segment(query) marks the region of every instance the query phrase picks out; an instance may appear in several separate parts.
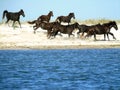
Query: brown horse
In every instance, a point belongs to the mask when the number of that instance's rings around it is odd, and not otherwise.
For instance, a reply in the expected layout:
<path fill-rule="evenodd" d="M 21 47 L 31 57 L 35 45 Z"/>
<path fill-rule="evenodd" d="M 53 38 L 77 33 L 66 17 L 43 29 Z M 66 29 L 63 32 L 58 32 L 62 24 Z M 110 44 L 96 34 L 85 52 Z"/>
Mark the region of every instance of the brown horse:
<path fill-rule="evenodd" d="M 43 22 L 39 22 L 38 26 L 37 27 L 35 26 L 37 28 L 34 29 L 34 33 L 36 33 L 36 30 L 40 27 L 45 30 L 47 30 L 47 36 L 49 39 L 53 26 L 60 24 L 57 22 L 49 22 L 51 23 Z"/>
<path fill-rule="evenodd" d="M 75 20 L 75 16 L 74 13 L 69 13 L 69 15 L 67 16 L 61 16 L 57 17 L 56 21 L 59 21 L 60 23 L 63 22 L 67 22 L 69 26 L 69 24 L 71 21 L 72 16 Z"/>
<path fill-rule="evenodd" d="M 74 35 L 72 33 L 74 29 L 78 28 L 78 23 L 76 21 L 76 23 L 69 25 L 64 25 L 58 24 L 53 26 L 51 33 L 52 34 L 50 35 L 55 37 L 58 33 L 59 32 L 64 34 L 68 34 L 68 37 L 70 37 L 70 35 Z"/>
<path fill-rule="evenodd" d="M 51 17 L 52 15 L 53 17 L 53 12 L 51 11 L 47 14 L 49 15 L 41 15 L 40 18 L 39 16 L 37 20 L 29 21 L 27 22 L 30 24 L 34 24 L 36 25 L 32 28 L 35 28 L 36 26 L 36 30 L 38 26 L 39 28 L 39 23 L 44 22 L 49 22 Z"/>
<path fill-rule="evenodd" d="M 42 21 L 40 22 L 46 21 L 44 22 L 49 22 L 51 17 L 52 15 L 53 17 L 53 12 L 51 11 L 47 14 L 49 15 L 42 15 L 36 20 Z"/>
<path fill-rule="evenodd" d="M 78 37 L 80 33 L 82 33 L 81 37 L 83 37 L 85 32 L 86 34 L 90 29 L 94 29 L 95 27 L 100 25 L 100 23 L 98 24 L 89 26 L 84 24 L 80 25 L 78 25 L 79 32 L 77 32 Z"/>
<path fill-rule="evenodd" d="M 97 40 L 96 38 L 96 34 L 104 34 L 104 40 L 106 40 L 106 34 L 109 41 L 110 40 L 109 37 L 108 33 L 109 34 L 113 36 L 113 39 L 116 39 L 113 33 L 110 32 L 110 31 L 112 27 L 116 30 L 118 30 L 118 29 L 117 25 L 115 21 L 110 21 L 110 22 L 102 24 L 103 25 L 96 26 L 92 29 L 89 29 L 87 33 L 86 37 L 93 35 L 94 35 L 94 39 Z"/>
<path fill-rule="evenodd" d="M 25 16 L 24 11 L 22 9 L 18 12 L 8 12 L 6 9 L 3 13 L 3 20 L 6 15 L 7 20 L 6 23 L 8 23 L 10 19 L 11 20 L 13 21 L 13 25 L 12 25 L 14 28 L 14 24 L 17 20 L 21 28 L 21 24 L 19 18 L 20 20 L 20 16 L 21 14 L 24 18 Z"/>

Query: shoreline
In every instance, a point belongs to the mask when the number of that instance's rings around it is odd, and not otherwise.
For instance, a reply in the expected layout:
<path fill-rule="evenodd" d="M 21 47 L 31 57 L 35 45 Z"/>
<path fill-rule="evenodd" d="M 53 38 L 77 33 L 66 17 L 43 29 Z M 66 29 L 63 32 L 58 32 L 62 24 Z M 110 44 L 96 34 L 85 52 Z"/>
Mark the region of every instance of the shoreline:
<path fill-rule="evenodd" d="M 0 50 L 28 50 L 26 49 L 31 50 L 49 50 L 62 49 L 105 49 L 109 48 L 107 49 L 112 48 L 120 48 L 120 45 L 66 45 L 62 46 L 58 45 L 52 45 L 46 46 L 41 45 L 37 46 L 6 46 L 8 47 L 4 46 L 0 46 Z"/>

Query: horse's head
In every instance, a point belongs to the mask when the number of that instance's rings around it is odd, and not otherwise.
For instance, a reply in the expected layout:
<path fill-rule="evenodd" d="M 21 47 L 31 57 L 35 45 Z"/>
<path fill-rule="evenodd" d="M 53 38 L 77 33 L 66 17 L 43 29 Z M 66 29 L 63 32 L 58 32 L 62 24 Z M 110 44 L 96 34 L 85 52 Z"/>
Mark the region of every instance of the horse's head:
<path fill-rule="evenodd" d="M 50 16 L 53 16 L 53 12 L 51 10 L 49 13 Z"/>
<path fill-rule="evenodd" d="M 76 22 L 74 23 L 76 28 L 80 27 L 79 26 L 78 22 Z"/>
<path fill-rule="evenodd" d="M 76 21 L 73 25 L 74 28 L 77 29 L 78 29 L 79 25 Z"/>
<path fill-rule="evenodd" d="M 110 23 L 112 27 L 114 27 L 117 31 L 118 29 L 118 27 L 115 21 L 111 21 Z"/>
<path fill-rule="evenodd" d="M 70 13 L 69 16 L 73 17 L 75 20 L 75 16 L 74 13 Z"/>
<path fill-rule="evenodd" d="M 24 18 L 25 16 L 23 9 L 20 10 L 20 16 L 21 14 Z"/>

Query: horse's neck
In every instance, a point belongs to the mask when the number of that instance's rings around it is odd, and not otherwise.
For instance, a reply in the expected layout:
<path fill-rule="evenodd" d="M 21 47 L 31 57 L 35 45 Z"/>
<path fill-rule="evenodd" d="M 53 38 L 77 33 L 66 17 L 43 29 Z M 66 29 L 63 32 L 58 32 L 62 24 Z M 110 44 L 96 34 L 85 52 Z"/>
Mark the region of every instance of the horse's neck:
<path fill-rule="evenodd" d="M 107 25 L 110 30 L 113 26 L 114 25 L 109 24 Z"/>
<path fill-rule="evenodd" d="M 21 14 L 22 16 L 21 12 L 16 13 L 20 16 Z"/>
<path fill-rule="evenodd" d="M 114 26 L 112 25 L 110 25 L 109 28 L 110 29 Z"/>
<path fill-rule="evenodd" d="M 49 18 L 50 19 L 52 15 L 50 13 L 47 15 Z"/>
<path fill-rule="evenodd" d="M 103 26 L 104 29 L 109 30 L 113 27 L 111 26 L 113 25 L 105 24 Z"/>
<path fill-rule="evenodd" d="M 70 19 L 73 17 L 70 15 L 67 17 Z"/>

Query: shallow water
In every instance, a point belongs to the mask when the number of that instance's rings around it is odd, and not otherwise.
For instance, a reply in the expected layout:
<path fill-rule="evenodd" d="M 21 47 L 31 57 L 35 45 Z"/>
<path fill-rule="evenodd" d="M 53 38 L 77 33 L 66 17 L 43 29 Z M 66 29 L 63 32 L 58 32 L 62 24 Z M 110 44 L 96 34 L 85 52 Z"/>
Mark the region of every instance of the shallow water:
<path fill-rule="evenodd" d="M 71 50 L 0 50 L 0 90 L 120 90 L 120 49 L 73 49 Z"/>

